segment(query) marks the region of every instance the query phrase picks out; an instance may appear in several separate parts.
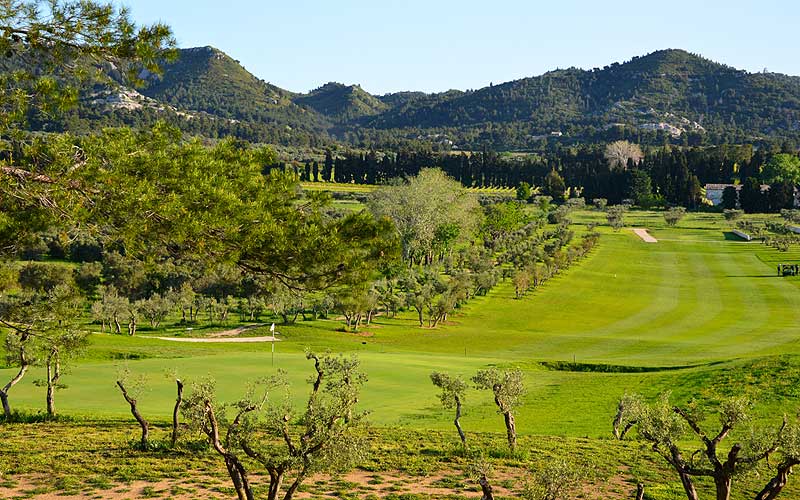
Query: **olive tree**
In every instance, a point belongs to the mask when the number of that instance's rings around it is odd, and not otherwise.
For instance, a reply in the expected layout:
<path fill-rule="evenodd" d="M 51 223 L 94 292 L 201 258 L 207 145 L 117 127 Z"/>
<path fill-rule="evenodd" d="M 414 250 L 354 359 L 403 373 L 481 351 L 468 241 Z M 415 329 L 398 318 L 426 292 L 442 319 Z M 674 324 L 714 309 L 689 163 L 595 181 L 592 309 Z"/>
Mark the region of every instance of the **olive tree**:
<path fill-rule="evenodd" d="M 587 475 L 586 471 L 565 460 L 556 458 L 548 460 L 542 467 L 533 474 L 532 480 L 525 485 L 522 496 L 526 500 L 566 500 L 570 494 L 579 484 L 581 479 Z"/>
<path fill-rule="evenodd" d="M 439 372 L 432 372 L 430 376 L 433 385 L 441 389 L 440 398 L 443 407 L 447 409 L 455 408 L 454 424 L 456 428 L 463 445 L 466 445 L 466 436 L 460 424 L 460 420 L 462 413 L 462 404 L 465 396 L 467 385 L 465 381 L 459 376 L 452 376 L 448 374 Z"/>
<path fill-rule="evenodd" d="M 608 224 L 616 231 L 619 231 L 625 225 L 624 220 L 625 207 L 621 205 L 613 205 L 615 206 L 608 207 L 606 211 L 606 216 Z"/>
<path fill-rule="evenodd" d="M 244 399 L 232 404 L 222 404 L 216 400 L 213 381 L 206 381 L 193 385 L 191 394 L 183 402 L 182 411 L 192 426 L 204 433 L 215 450 L 224 460 L 239 500 L 252 500 L 254 496 L 247 467 L 241 459 L 246 456 L 262 466 L 269 475 L 268 500 L 291 500 L 302 483 L 313 473 L 328 470 L 339 470 L 349 467 L 363 457 L 364 446 L 360 430 L 364 415 L 354 413 L 361 387 L 366 380 L 357 358 L 327 355 L 321 356 L 309 352 L 306 357 L 314 363 L 315 375 L 311 378 L 312 389 L 304 409 L 299 414 L 291 404 L 288 386 L 283 374 L 260 381 L 250 389 Z M 293 476 L 285 492 L 282 487 L 289 476 Z M 269 436 L 278 436 L 281 442 L 277 445 Z M 270 397 L 272 393 L 280 394 L 274 400 Z"/>
<path fill-rule="evenodd" d="M 613 433 L 616 439 L 622 440 L 627 434 L 640 420 L 644 407 L 644 402 L 639 394 L 626 394 L 619 400 L 617 408 L 617 412 L 613 422 Z"/>
<path fill-rule="evenodd" d="M 471 378 L 477 389 L 490 390 L 494 393 L 494 401 L 498 408 L 498 412 L 503 415 L 506 428 L 509 447 L 513 453 L 516 449 L 516 442 L 517 438 L 514 410 L 522 404 L 522 398 L 526 392 L 522 371 L 517 369 L 500 371 L 494 368 L 479 371 Z"/>
<path fill-rule="evenodd" d="M 723 214 L 726 221 L 732 222 L 737 220 L 741 218 L 744 213 L 742 210 L 734 209 L 724 209 Z"/>
<path fill-rule="evenodd" d="M 149 423 L 142 415 L 138 407 L 139 399 L 144 393 L 147 387 L 146 379 L 144 375 L 133 376 L 128 368 L 126 367 L 120 370 L 116 381 L 116 385 L 120 391 L 124 399 L 128 404 L 132 415 L 139 425 L 141 429 L 141 437 L 139 443 L 139 448 L 146 451 L 149 447 Z"/>
<path fill-rule="evenodd" d="M 704 413 L 694 403 L 684 407 L 672 405 L 669 400 L 669 394 L 664 394 L 654 404 L 643 404 L 637 424 L 640 437 L 650 443 L 652 447 L 678 474 L 688 500 L 699 500 L 694 481 L 696 477 L 707 477 L 714 481 L 716 500 L 730 500 L 734 479 L 737 475 L 769 464 L 768 459 L 775 454 L 781 458 L 774 467 L 770 480 L 755 497 L 756 500 L 771 500 L 777 498 L 785 486 L 792 469 L 800 463 L 800 428 L 797 421 L 789 423 L 785 417 L 780 425 L 771 429 L 752 422 L 750 413 L 751 405 L 746 398 L 733 398 L 720 402 L 718 413 L 719 424 L 713 432 L 707 432 Z M 687 457 L 681 448 L 692 436 L 700 445 L 700 449 Z M 744 432 L 736 434 L 739 439 L 726 450 L 720 449 L 723 442 L 742 427 Z"/>
<path fill-rule="evenodd" d="M 6 419 L 12 415 L 8 394 L 25 376 L 32 366 L 41 365 L 45 366 L 47 378 L 41 385 L 47 388 L 47 404 L 48 414 L 52 416 L 55 412 L 55 392 L 58 387 L 62 374 L 63 364 L 84 345 L 87 334 L 76 326 L 81 312 L 79 297 L 75 289 L 68 285 L 62 284 L 47 292 L 29 293 L 24 292 L 11 297 L 0 297 L 0 325 L 7 331 L 4 341 L 7 365 L 18 368 L 16 372 L 6 384 L 0 388 L 0 398 Z"/>
<path fill-rule="evenodd" d="M 37 344 L 40 352 L 39 357 L 45 368 L 45 379 L 42 384 L 46 387 L 46 412 L 49 417 L 55 416 L 55 394 L 57 390 L 64 387 L 61 381 L 67 362 L 79 354 L 88 343 L 88 332 L 80 328 L 79 321 L 83 307 L 83 302 L 75 289 L 66 285 L 60 285 L 50 293 L 47 302 L 52 319 L 50 324 L 45 328 L 39 331 Z"/>
<path fill-rule="evenodd" d="M 664 219 L 668 226 L 673 227 L 684 217 L 686 213 L 686 209 L 682 207 L 673 207 L 664 212 Z"/>

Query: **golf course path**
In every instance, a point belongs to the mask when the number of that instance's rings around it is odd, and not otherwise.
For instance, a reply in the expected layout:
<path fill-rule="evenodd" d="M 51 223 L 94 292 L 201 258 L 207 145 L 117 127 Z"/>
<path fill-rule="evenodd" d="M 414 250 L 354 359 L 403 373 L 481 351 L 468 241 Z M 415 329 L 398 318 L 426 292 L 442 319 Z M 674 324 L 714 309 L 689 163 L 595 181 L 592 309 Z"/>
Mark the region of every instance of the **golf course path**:
<path fill-rule="evenodd" d="M 644 242 L 649 243 L 656 243 L 659 241 L 648 233 L 647 229 L 639 228 L 633 228 L 633 232 L 641 238 Z"/>
<path fill-rule="evenodd" d="M 273 336 L 263 336 L 259 337 L 244 337 L 236 338 L 226 337 L 204 338 L 188 338 L 166 337 L 146 337 L 162 340 L 178 342 L 201 343 L 250 343 L 273 342 L 280 342 L 280 340 Z"/>

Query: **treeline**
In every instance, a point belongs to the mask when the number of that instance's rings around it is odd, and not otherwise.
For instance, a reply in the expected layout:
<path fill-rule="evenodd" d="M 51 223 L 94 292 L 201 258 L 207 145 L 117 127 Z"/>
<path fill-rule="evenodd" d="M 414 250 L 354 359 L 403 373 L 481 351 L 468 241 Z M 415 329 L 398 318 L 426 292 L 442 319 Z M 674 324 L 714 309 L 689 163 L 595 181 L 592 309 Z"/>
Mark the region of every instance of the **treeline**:
<path fill-rule="evenodd" d="M 545 153 L 519 155 L 503 154 L 488 150 L 470 153 L 442 153 L 429 150 L 404 150 L 394 153 L 363 151 L 328 152 L 323 162 L 316 161 L 296 162 L 287 168 L 301 181 L 367 184 L 385 184 L 396 178 L 416 176 L 423 168 L 437 167 L 466 187 L 517 187 L 523 183 L 541 187 L 549 186 L 548 176 L 554 171 L 566 186 L 563 192 L 543 192 L 557 199 L 566 197 L 583 197 L 587 201 L 603 198 L 616 205 L 626 199 L 649 196 L 646 204 L 653 206 L 671 204 L 694 208 L 701 203 L 702 189 L 705 184 L 743 182 L 750 177 L 766 184 L 768 180 L 762 173 L 769 160 L 777 154 L 797 154 L 775 145 L 768 149 L 757 149 L 750 145 L 733 145 L 685 148 L 667 146 L 644 151 L 642 158 L 615 169 L 607 159 L 604 145 L 584 145 Z"/>

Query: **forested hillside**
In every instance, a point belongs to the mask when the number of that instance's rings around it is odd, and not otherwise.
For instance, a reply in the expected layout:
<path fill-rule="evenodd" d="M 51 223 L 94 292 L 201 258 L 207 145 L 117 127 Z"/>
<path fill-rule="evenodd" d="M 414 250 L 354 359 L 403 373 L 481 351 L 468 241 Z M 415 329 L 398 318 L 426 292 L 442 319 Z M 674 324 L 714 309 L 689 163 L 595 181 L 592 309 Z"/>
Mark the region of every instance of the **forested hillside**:
<path fill-rule="evenodd" d="M 362 147 L 394 147 L 422 142 L 440 149 L 541 150 L 553 145 L 629 139 L 640 143 L 690 145 L 748 143 L 763 141 L 796 141 L 800 136 L 800 78 L 772 73 L 747 73 L 680 50 L 665 50 L 593 70 L 559 69 L 537 76 L 465 92 L 455 90 L 442 93 L 403 92 L 381 96 L 372 95 L 358 85 L 327 84 L 306 94 L 292 93 L 258 79 L 225 53 L 210 47 L 179 50 L 178 59 L 165 65 L 163 76 L 145 74 L 146 85 L 138 91 L 152 101 L 150 106 L 121 109 L 96 98 L 97 88 L 84 90 L 83 107 L 72 115 L 70 128 L 90 128 L 92 123 L 104 124 L 149 122 L 164 117 L 189 132 L 212 137 L 230 134 L 250 141 L 300 145 L 318 145 L 336 141 Z"/>

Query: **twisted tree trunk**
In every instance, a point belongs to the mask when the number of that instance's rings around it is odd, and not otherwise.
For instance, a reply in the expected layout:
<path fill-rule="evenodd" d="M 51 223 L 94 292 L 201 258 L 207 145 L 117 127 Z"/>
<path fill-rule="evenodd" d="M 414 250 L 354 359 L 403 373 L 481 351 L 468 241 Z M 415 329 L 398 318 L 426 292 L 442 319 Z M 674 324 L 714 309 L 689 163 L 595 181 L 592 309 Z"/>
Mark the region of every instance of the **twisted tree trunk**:
<path fill-rule="evenodd" d="M 515 419 L 513 413 L 509 411 L 503 413 L 505 423 L 507 430 L 507 438 L 510 449 L 512 453 L 516 450 L 517 439 L 516 432 Z"/>
<path fill-rule="evenodd" d="M 46 364 L 47 392 L 46 398 L 47 410 L 47 415 L 51 417 L 55 416 L 55 408 L 54 397 L 56 388 L 61 375 L 60 366 L 60 362 L 58 350 L 53 348 L 47 358 Z"/>
<path fill-rule="evenodd" d="M 182 398 L 184 386 L 181 380 L 176 379 L 177 391 L 177 396 L 175 405 L 173 411 L 173 421 L 171 441 L 171 446 L 174 448 L 177 442 L 178 436 L 179 412 L 182 401 Z"/>
<path fill-rule="evenodd" d="M 239 459 L 232 453 L 225 448 L 220 440 L 219 427 L 213 408 L 209 402 L 206 402 L 206 414 L 210 427 L 206 432 L 215 450 L 223 457 L 230 477 L 232 481 L 239 500 L 254 500 L 254 496 L 248 478 L 246 469 Z"/>
<path fill-rule="evenodd" d="M 456 427 L 462 443 L 462 445 L 466 446 L 466 437 L 464 432 L 460 424 L 460 420 L 462 411 L 462 404 L 460 398 L 456 397 L 455 399 L 456 403 L 456 413 L 454 423 Z"/>
<path fill-rule="evenodd" d="M 479 483 L 481 487 L 483 495 L 481 500 L 494 500 L 493 493 L 493 489 L 485 475 L 481 475 L 483 476 L 479 479 Z"/>
<path fill-rule="evenodd" d="M 121 391 L 124 398 L 130 406 L 131 412 L 134 417 L 139 424 L 142 430 L 142 434 L 140 443 L 143 450 L 148 448 L 149 424 L 140 413 L 137 406 L 137 401 L 129 395 L 122 381 L 118 380 L 116 383 Z"/>
<path fill-rule="evenodd" d="M 5 417 L 7 419 L 11 418 L 12 413 L 8 398 L 9 391 L 18 383 L 20 382 L 27 372 L 30 363 L 27 358 L 24 346 L 19 348 L 19 359 L 20 367 L 17 373 L 0 391 L 0 401 L 2 404 Z M 23 337 L 23 342 L 27 339 Z"/>
<path fill-rule="evenodd" d="M 790 460 L 780 465 L 776 474 L 760 492 L 755 496 L 755 500 L 775 500 L 785 487 L 788 481 L 788 477 L 792 472 L 793 466 L 800 464 L 800 461 L 796 460 Z"/>

